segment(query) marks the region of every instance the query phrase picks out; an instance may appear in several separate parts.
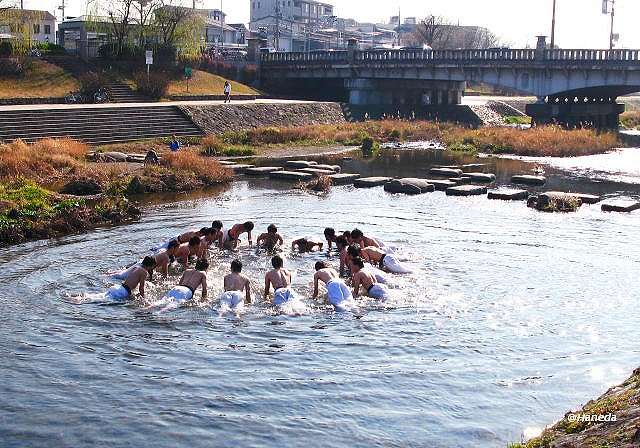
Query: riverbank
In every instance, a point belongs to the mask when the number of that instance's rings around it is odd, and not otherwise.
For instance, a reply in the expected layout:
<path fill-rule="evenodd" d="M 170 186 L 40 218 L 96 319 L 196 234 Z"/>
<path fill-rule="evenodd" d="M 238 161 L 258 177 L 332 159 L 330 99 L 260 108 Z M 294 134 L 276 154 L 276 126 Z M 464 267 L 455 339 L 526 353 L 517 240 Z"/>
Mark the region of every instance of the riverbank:
<path fill-rule="evenodd" d="M 101 225 L 118 224 L 135 220 L 141 215 L 139 209 L 129 201 L 132 196 L 148 193 L 177 192 L 192 191 L 228 182 L 233 174 L 214 160 L 189 151 L 164 155 L 160 164 L 145 166 L 140 163 L 101 163 L 87 160 L 89 149 L 86 145 L 72 140 L 44 140 L 31 145 L 20 141 L 0 146 L 0 245 L 18 244 L 26 241 L 83 232 Z"/>
<path fill-rule="evenodd" d="M 590 401 L 578 411 L 570 411 L 557 423 L 544 431 L 540 436 L 522 444 L 512 444 L 509 448 L 571 448 L 575 447 L 586 448 L 631 448 L 640 446 L 640 368 L 635 370 L 631 377 L 620 385 L 612 388 L 595 400 Z"/>

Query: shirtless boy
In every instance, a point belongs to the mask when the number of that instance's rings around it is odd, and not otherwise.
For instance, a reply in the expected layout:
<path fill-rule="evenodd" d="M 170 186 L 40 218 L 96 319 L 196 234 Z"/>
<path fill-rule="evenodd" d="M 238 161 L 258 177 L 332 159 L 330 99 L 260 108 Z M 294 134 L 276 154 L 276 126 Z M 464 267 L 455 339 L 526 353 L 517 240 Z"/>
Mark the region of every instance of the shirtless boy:
<path fill-rule="evenodd" d="M 381 247 L 377 240 L 368 237 L 364 235 L 362 231 L 358 229 L 354 229 L 351 233 L 351 237 L 353 241 L 353 244 L 358 244 L 362 247 L 375 247 L 379 248 Z"/>
<path fill-rule="evenodd" d="M 267 233 L 264 233 L 259 236 L 256 242 L 258 246 L 268 251 L 272 251 L 284 244 L 283 238 L 279 235 L 277 227 L 273 223 L 267 227 Z"/>
<path fill-rule="evenodd" d="M 224 277 L 224 292 L 220 298 L 221 304 L 225 304 L 230 308 L 234 309 L 244 303 L 249 304 L 251 303 L 251 284 L 249 278 L 242 274 L 243 263 L 238 260 L 234 260 L 231 264 L 231 273 Z"/>
<path fill-rule="evenodd" d="M 361 286 L 365 289 L 367 296 L 377 299 L 386 299 L 388 296 L 388 291 L 385 285 L 378 283 L 376 277 L 371 273 L 363 270 L 364 266 L 364 262 L 362 258 L 358 257 L 353 259 L 353 297 L 359 297 Z"/>
<path fill-rule="evenodd" d="M 105 298 L 109 300 L 120 301 L 124 301 L 130 299 L 134 290 L 139 286 L 139 295 L 144 297 L 145 291 L 144 286 L 149 274 L 155 266 L 155 261 L 153 257 L 145 257 L 142 262 L 142 266 L 135 266 L 129 274 L 122 284 L 112 286 L 105 295 Z"/>
<path fill-rule="evenodd" d="M 320 250 L 322 250 L 324 244 L 321 242 L 317 242 L 309 240 L 305 238 L 301 238 L 296 240 L 292 243 L 292 250 L 297 250 L 301 253 L 310 252 L 314 251 L 316 247 Z"/>
<path fill-rule="evenodd" d="M 179 247 L 180 246 L 177 240 L 172 240 L 169 244 L 166 250 L 155 255 L 154 257 L 156 264 L 155 269 L 162 274 L 163 278 L 167 278 L 168 274 L 168 267 L 175 258 L 175 254 Z"/>
<path fill-rule="evenodd" d="M 325 228 L 324 233 L 325 238 L 327 242 L 328 247 L 328 251 L 332 251 L 333 245 L 336 241 L 337 237 L 335 229 L 331 228 Z"/>
<path fill-rule="evenodd" d="M 244 233 L 248 233 L 248 240 L 249 246 L 253 245 L 251 232 L 254 228 L 254 223 L 249 221 L 242 224 L 236 224 L 230 229 L 224 232 L 222 240 L 222 248 L 232 250 L 236 249 L 240 241 L 240 236 Z"/>
<path fill-rule="evenodd" d="M 169 299 L 179 303 L 182 303 L 193 299 L 196 290 L 200 287 L 202 288 L 202 297 L 203 299 L 207 297 L 207 285 L 206 272 L 209 267 L 208 261 L 204 259 L 200 259 L 196 263 L 195 269 L 189 269 L 184 272 L 178 285 L 173 288 L 165 294 L 164 299 Z"/>
<path fill-rule="evenodd" d="M 195 256 L 199 258 L 199 259 L 204 257 L 200 256 L 203 254 L 201 243 L 201 239 L 197 236 L 195 236 L 190 239 L 188 244 L 183 244 L 179 246 L 175 253 L 175 256 L 178 261 L 186 267 L 188 265 L 190 257 Z"/>
<path fill-rule="evenodd" d="M 327 290 L 327 296 L 328 302 L 332 305 L 339 311 L 344 311 L 353 307 L 353 297 L 348 287 L 339 277 L 338 272 L 323 261 L 319 261 L 315 265 L 316 272 L 314 276 L 314 292 L 312 298 L 316 300 L 319 290 L 319 282 L 325 283 Z"/>
<path fill-rule="evenodd" d="M 277 255 L 272 258 L 272 265 L 274 269 L 268 272 L 265 276 L 265 286 L 264 297 L 268 298 L 272 286 L 274 290 L 274 294 L 272 302 L 276 305 L 282 305 L 295 298 L 295 294 L 291 291 L 290 286 L 292 282 L 292 274 L 283 267 L 283 259 Z"/>
<path fill-rule="evenodd" d="M 350 246 L 348 249 L 348 253 L 352 258 L 360 256 L 367 262 L 372 264 L 377 267 L 392 273 L 401 274 L 411 273 L 413 271 L 402 264 L 395 255 L 386 253 L 378 247 L 366 247 L 361 249 L 357 246 Z"/>

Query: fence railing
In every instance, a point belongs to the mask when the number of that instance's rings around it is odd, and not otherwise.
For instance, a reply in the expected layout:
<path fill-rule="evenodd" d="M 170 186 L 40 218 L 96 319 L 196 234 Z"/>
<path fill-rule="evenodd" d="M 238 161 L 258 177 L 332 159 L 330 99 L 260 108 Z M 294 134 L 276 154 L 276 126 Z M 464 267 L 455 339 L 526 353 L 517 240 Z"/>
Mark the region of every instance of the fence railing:
<path fill-rule="evenodd" d="M 263 64 L 275 66 L 282 65 L 297 65 L 304 64 L 313 65 L 324 64 L 361 64 L 385 62 L 403 62 L 407 63 L 420 62 L 434 63 L 441 62 L 490 62 L 494 61 L 509 62 L 547 62 L 560 61 L 585 63 L 589 62 L 594 63 L 610 62 L 640 64 L 640 50 L 601 50 L 581 49 L 563 50 L 557 49 L 540 51 L 533 49 L 489 49 L 485 50 L 368 50 L 351 52 L 345 51 L 288 52 L 266 53 L 260 56 Z"/>

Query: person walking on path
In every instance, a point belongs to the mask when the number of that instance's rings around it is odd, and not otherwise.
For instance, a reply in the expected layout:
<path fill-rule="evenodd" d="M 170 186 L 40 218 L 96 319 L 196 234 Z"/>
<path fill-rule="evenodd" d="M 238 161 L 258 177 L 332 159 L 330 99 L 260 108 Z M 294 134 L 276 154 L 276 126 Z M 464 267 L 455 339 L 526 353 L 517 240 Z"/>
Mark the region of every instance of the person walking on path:
<path fill-rule="evenodd" d="M 231 89 L 232 91 L 231 83 L 228 81 L 226 81 L 224 87 L 224 94 L 225 98 L 224 103 L 231 103 Z"/>

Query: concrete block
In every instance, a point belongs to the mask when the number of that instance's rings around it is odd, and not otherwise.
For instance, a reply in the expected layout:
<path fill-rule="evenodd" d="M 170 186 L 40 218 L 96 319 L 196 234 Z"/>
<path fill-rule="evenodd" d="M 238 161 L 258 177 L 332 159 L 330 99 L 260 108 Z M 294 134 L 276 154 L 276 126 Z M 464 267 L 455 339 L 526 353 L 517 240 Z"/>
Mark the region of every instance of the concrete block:
<path fill-rule="evenodd" d="M 355 180 L 359 179 L 361 177 L 359 174 L 343 173 L 333 174 L 328 176 L 332 181 L 332 185 L 344 185 L 353 184 Z"/>
<path fill-rule="evenodd" d="M 311 174 L 316 177 L 319 177 L 325 175 L 330 175 L 335 174 L 335 172 L 330 170 L 326 170 L 313 168 L 303 168 L 296 171 Z"/>
<path fill-rule="evenodd" d="M 617 199 L 608 201 L 602 204 L 601 209 L 605 212 L 631 212 L 640 209 L 640 202 L 633 200 Z"/>
<path fill-rule="evenodd" d="M 527 190 L 511 189 L 499 189 L 497 190 L 492 190 L 488 192 L 488 198 L 498 200 L 514 200 L 512 201 L 521 200 L 527 200 L 529 196 L 529 192 Z"/>
<path fill-rule="evenodd" d="M 426 193 L 435 191 L 435 186 L 422 179 L 412 178 L 404 178 L 402 179 L 394 180 L 384 185 L 384 190 L 391 193 L 396 193 L 411 194 L 409 195 Z"/>
<path fill-rule="evenodd" d="M 465 164 L 460 167 L 462 170 L 466 172 L 467 171 L 480 170 L 487 166 L 487 164 Z"/>
<path fill-rule="evenodd" d="M 448 188 L 453 187 L 457 185 L 457 182 L 451 181 L 452 180 L 432 179 L 425 179 L 426 182 L 435 186 L 435 190 L 442 191 L 446 191 Z"/>
<path fill-rule="evenodd" d="M 308 181 L 312 179 L 313 175 L 309 173 L 296 172 L 292 171 L 284 171 L 280 170 L 278 171 L 274 171 L 268 174 L 271 179 L 294 181 Z"/>
<path fill-rule="evenodd" d="M 228 166 L 237 165 L 237 163 L 232 161 L 220 160 L 219 163 L 224 166 Z"/>
<path fill-rule="evenodd" d="M 281 167 L 277 167 L 267 166 L 265 167 L 257 167 L 249 168 L 245 170 L 245 174 L 249 176 L 267 176 L 271 173 L 277 171 L 281 171 L 284 169 Z"/>
<path fill-rule="evenodd" d="M 325 170 L 333 171 L 335 173 L 340 173 L 341 171 L 341 167 L 337 165 L 318 164 L 318 165 L 313 166 L 310 168 Z"/>
<path fill-rule="evenodd" d="M 573 197 L 581 200 L 582 204 L 595 204 L 601 201 L 601 197 L 593 195 L 578 193 L 553 192 L 552 192 L 547 192 L 547 194 L 552 195 L 560 196 L 564 195 L 569 197 Z"/>
<path fill-rule="evenodd" d="M 292 161 L 288 161 L 286 162 L 286 166 L 287 168 L 298 169 L 309 168 L 313 166 L 317 165 L 317 162 L 312 161 L 298 160 L 294 160 Z"/>
<path fill-rule="evenodd" d="M 232 165 L 226 165 L 225 167 L 230 169 L 233 170 L 234 174 L 242 174 L 246 173 L 246 170 L 255 167 L 255 165 L 245 164 L 236 164 Z"/>
<path fill-rule="evenodd" d="M 469 185 L 462 185 L 460 186 L 451 187 L 446 190 L 446 194 L 449 196 L 464 196 L 483 195 L 487 194 L 487 186 Z"/>
<path fill-rule="evenodd" d="M 463 171 L 459 169 L 445 168 L 430 168 L 429 173 L 436 176 L 440 176 L 449 178 L 456 177 L 460 177 L 463 173 Z"/>
<path fill-rule="evenodd" d="M 354 186 L 358 188 L 370 188 L 384 185 L 393 179 L 389 177 L 368 177 L 366 178 L 359 178 L 354 181 Z"/>
<path fill-rule="evenodd" d="M 495 182 L 496 178 L 497 177 L 493 174 L 482 173 L 476 172 L 468 172 L 470 173 L 466 173 L 461 177 L 466 177 L 470 178 L 471 181 L 475 182 L 486 183 L 490 183 Z"/>
<path fill-rule="evenodd" d="M 545 184 L 547 179 L 543 176 L 525 175 L 515 175 L 511 177 L 511 182 L 515 184 L 531 185 L 536 186 L 541 186 Z"/>

